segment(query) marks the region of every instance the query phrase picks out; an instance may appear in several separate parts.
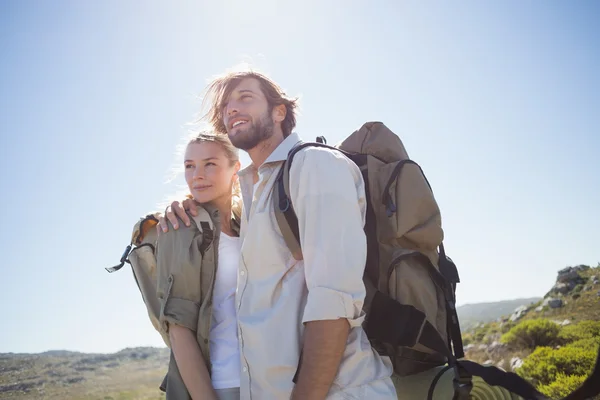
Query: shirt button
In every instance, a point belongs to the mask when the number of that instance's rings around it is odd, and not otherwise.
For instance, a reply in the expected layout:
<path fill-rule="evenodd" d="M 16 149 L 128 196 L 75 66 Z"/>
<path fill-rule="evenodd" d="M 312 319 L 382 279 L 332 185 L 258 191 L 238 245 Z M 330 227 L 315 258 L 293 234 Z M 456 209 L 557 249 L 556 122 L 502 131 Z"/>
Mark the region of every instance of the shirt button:
<path fill-rule="evenodd" d="M 241 271 L 240 273 L 242 276 L 245 275 L 245 271 Z"/>
<path fill-rule="evenodd" d="M 247 368 L 245 367 L 243 367 L 243 371 L 246 372 L 247 372 Z"/>

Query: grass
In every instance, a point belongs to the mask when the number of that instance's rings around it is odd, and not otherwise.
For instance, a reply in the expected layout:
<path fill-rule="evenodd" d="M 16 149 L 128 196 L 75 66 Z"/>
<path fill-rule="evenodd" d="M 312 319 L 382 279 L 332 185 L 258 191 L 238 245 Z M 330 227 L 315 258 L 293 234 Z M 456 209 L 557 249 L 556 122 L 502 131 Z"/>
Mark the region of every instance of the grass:
<path fill-rule="evenodd" d="M 168 349 L 129 349 L 113 354 L 85 354 L 75 353 L 56 355 L 0 355 L 0 398 L 13 400 L 30 399 L 34 400 L 41 399 L 56 400 L 60 399 L 103 400 L 155 400 L 164 399 L 164 395 L 158 388 L 166 372 L 168 363 Z"/>

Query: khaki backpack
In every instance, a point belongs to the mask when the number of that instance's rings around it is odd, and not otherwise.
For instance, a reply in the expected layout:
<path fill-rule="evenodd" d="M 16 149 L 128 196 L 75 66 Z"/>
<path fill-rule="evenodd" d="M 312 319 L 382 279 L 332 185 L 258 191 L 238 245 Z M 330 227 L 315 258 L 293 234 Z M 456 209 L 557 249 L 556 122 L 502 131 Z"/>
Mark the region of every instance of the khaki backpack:
<path fill-rule="evenodd" d="M 159 213 L 153 213 L 142 217 L 134 226 L 130 243 L 126 248 L 121 257 L 118 265 L 105 269 L 110 273 L 120 270 L 126 263 L 130 264 L 136 282 L 147 310 L 149 318 L 154 328 L 158 331 L 167 347 L 171 347 L 168 333 L 164 330 L 159 322 L 161 307 L 157 293 L 157 262 L 156 255 L 158 235 L 157 228 Z M 166 393 L 167 399 L 191 399 L 176 364 L 173 353 L 171 351 L 168 372 L 159 388 Z M 193 224 L 197 226 L 203 236 L 203 247 L 208 248 L 214 238 L 213 223 L 208 212 L 204 208 L 198 207 L 198 216 L 194 217 L 190 215 Z"/>
<path fill-rule="evenodd" d="M 445 253 L 440 211 L 429 183 L 419 165 L 409 157 L 399 137 L 380 122 L 367 122 L 336 146 L 328 146 L 322 136 L 315 142 L 300 143 L 293 148 L 279 171 L 273 192 L 275 212 L 281 233 L 293 256 L 298 260 L 302 259 L 297 219 L 290 198 L 289 170 L 295 154 L 307 147 L 324 147 L 340 151 L 360 168 L 365 181 L 367 204 L 365 230 L 367 241 L 367 260 L 363 278 L 366 288 L 366 296 L 363 308 L 366 316 L 363 326 L 372 346 L 381 353 L 390 356 L 397 377 L 406 377 L 436 368 L 441 372 L 431 382 L 428 398 L 432 398 L 436 382 L 450 368 L 454 370 L 454 399 L 469 399 L 472 394 L 472 376 L 478 376 L 490 385 L 497 385 L 526 399 L 546 399 L 533 386 L 515 374 L 462 359 L 464 355 L 460 328 L 455 306 L 455 292 L 459 277 L 455 264 Z M 572 399 L 584 399 L 580 390 Z M 600 373 L 598 367 L 588 380 Z M 593 389 L 600 391 L 600 380 Z"/>
<path fill-rule="evenodd" d="M 120 263 L 116 266 L 105 269 L 110 273 L 120 270 L 126 262 L 131 265 L 133 275 L 141 294 L 147 309 L 148 315 L 153 326 L 160 334 L 165 344 L 170 347 L 169 335 L 162 329 L 159 322 L 160 308 L 160 304 L 157 295 L 157 263 L 155 254 L 158 236 L 156 229 L 159 215 L 158 213 L 143 216 L 134 226 L 130 243 L 126 248 L 121 257 Z"/>

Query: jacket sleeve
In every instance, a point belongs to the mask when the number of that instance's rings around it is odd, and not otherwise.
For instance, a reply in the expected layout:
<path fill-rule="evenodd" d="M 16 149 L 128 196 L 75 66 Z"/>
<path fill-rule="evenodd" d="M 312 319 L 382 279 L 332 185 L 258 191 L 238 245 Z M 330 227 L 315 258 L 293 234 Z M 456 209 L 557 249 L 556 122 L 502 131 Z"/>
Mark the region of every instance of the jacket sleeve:
<path fill-rule="evenodd" d="M 201 288 L 201 278 L 202 255 L 200 250 L 202 242 L 202 235 L 193 223 L 189 228 L 180 222 L 180 228 L 176 230 L 172 228 L 166 233 L 160 232 L 157 243 L 157 293 L 160 304 L 160 310 L 159 321 L 163 329 L 168 332 L 169 324 L 178 324 L 195 332 L 197 328 L 200 306 L 202 297 Z"/>

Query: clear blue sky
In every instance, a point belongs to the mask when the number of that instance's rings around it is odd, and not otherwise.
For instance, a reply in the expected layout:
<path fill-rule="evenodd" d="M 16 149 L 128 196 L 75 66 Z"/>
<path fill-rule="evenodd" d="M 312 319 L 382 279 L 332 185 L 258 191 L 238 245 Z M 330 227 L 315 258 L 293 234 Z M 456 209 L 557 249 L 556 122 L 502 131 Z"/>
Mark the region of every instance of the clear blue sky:
<path fill-rule="evenodd" d="M 151 325 L 129 268 L 110 275 L 103 268 L 115 264 L 129 240 L 133 223 L 179 188 L 183 180 L 165 183 L 176 160 L 175 151 L 199 107 L 198 97 L 209 78 L 242 61 L 250 61 L 302 100 L 297 131 L 307 140 L 323 134 L 335 143 L 367 120 L 381 120 L 399 134 L 412 157 L 424 167 L 442 209 L 448 251 L 460 268 L 459 304 L 544 295 L 561 267 L 583 263 L 596 265 L 599 260 L 600 192 L 600 3 L 594 1 L 494 2 L 340 1 L 135 1 L 19 1 L 4 1 L 0 7 L 0 180 L 2 191 L 0 242 L 3 310 L 0 352 L 34 352 L 56 349 L 107 352 L 130 346 L 162 345 Z"/>

